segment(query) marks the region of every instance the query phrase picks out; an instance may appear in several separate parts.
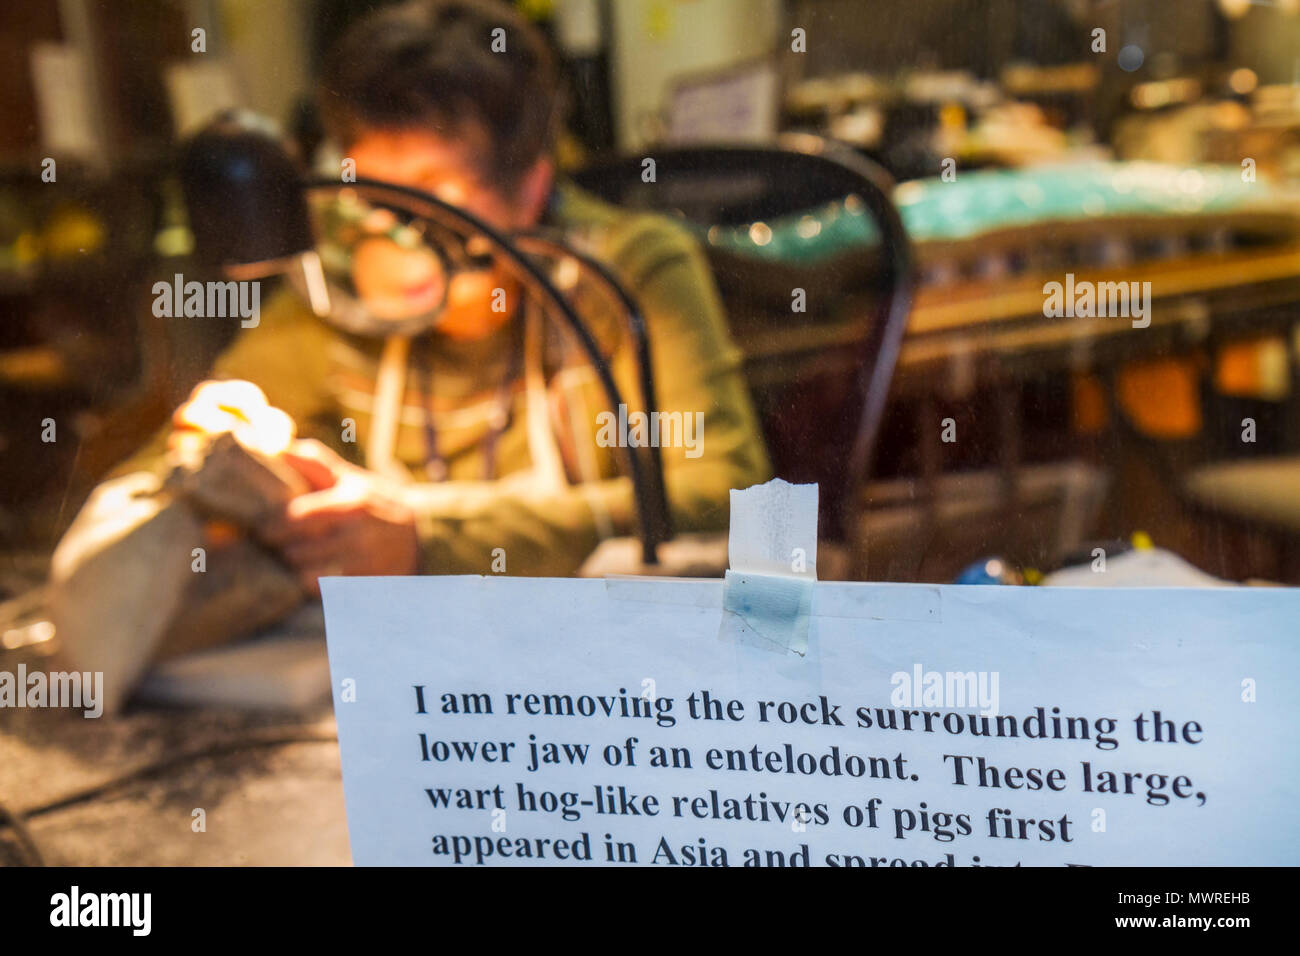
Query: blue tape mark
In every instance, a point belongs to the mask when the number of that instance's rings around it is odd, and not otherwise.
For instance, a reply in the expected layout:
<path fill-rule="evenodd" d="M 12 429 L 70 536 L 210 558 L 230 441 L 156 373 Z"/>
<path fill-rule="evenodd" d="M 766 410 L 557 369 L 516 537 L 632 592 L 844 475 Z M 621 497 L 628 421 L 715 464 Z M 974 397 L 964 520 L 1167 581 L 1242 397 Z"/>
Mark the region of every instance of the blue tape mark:
<path fill-rule="evenodd" d="M 725 578 L 723 597 L 723 612 L 719 635 L 721 639 L 780 653 L 792 653 L 802 657 L 807 655 L 813 588 L 816 582 L 814 578 L 757 574 L 743 571 L 727 570 Z"/>

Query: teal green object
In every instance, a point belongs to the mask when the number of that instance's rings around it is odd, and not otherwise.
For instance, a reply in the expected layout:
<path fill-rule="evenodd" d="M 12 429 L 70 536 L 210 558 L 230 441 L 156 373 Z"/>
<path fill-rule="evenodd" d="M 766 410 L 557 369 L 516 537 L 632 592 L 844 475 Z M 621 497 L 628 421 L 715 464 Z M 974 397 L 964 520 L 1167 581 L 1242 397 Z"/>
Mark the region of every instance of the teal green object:
<path fill-rule="evenodd" d="M 1181 166 L 1142 162 L 1092 162 L 1007 170 L 960 172 L 952 182 L 933 177 L 896 186 L 894 198 L 912 243 L 968 240 L 993 231 L 1049 223 L 1141 216 L 1171 217 L 1251 211 L 1266 206 L 1277 191 L 1264 181 L 1243 182 L 1238 167 L 1213 165 Z M 880 240 L 875 225 L 860 201 L 846 200 L 773 220 L 759 226 L 696 226 L 702 239 L 715 249 L 751 258 L 810 266 L 834 258 L 856 246 L 874 245 Z"/>

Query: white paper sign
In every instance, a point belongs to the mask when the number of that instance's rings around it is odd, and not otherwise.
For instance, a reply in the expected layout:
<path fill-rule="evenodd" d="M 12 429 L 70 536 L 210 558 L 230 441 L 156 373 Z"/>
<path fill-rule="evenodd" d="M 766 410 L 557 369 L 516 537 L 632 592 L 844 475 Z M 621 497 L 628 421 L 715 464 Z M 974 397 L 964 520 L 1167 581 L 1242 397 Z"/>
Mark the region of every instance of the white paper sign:
<path fill-rule="evenodd" d="M 1288 589 L 1080 589 L 817 583 L 807 657 L 780 656 L 719 638 L 722 581 L 426 577 L 325 579 L 322 587 L 353 858 L 362 865 L 682 865 L 987 866 L 1295 864 L 1300 861 L 1300 591 Z"/>

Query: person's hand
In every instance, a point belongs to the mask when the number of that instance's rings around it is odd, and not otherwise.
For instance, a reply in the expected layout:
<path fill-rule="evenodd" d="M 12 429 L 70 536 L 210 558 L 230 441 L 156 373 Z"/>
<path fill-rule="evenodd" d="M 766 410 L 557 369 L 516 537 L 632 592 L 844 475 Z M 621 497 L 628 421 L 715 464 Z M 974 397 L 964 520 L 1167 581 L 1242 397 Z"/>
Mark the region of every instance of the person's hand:
<path fill-rule="evenodd" d="M 419 570 L 419 547 L 415 515 L 389 480 L 350 464 L 316 440 L 295 441 L 280 458 L 301 473 L 313 490 L 292 499 L 279 519 L 260 534 L 266 542 L 278 548 L 296 572 L 305 591 L 319 594 L 319 576 L 413 574 Z"/>

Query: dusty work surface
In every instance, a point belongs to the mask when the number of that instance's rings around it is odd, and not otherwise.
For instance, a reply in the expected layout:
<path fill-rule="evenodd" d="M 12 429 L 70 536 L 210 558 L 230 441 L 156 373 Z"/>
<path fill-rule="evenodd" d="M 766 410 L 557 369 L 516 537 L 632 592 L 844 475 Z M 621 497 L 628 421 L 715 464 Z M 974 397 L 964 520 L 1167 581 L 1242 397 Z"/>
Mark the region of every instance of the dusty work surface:
<path fill-rule="evenodd" d="M 270 714 L 211 709 L 132 708 L 117 718 L 86 719 L 77 711 L 0 709 L 0 806 L 24 820 L 19 828 L 0 818 L 0 866 L 32 862 L 32 845 L 46 865 L 348 865 L 350 860 L 338 750 L 331 706 L 327 703 L 308 712 Z M 13 671 L 21 661 L 29 668 L 45 669 L 45 659 L 9 651 L 0 655 L 0 668 Z"/>

